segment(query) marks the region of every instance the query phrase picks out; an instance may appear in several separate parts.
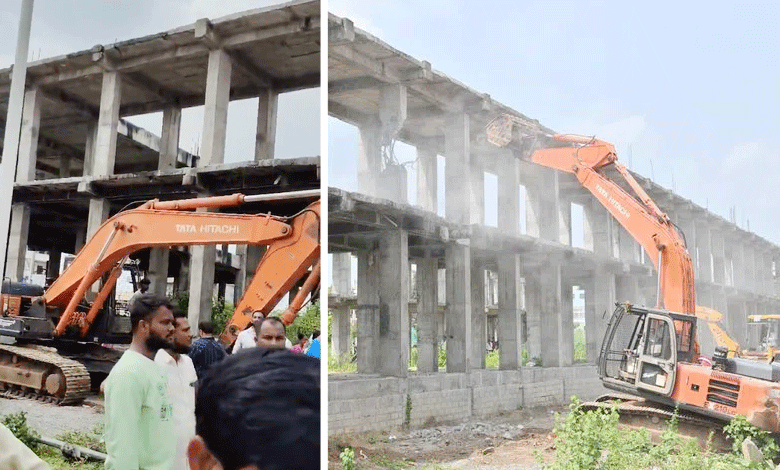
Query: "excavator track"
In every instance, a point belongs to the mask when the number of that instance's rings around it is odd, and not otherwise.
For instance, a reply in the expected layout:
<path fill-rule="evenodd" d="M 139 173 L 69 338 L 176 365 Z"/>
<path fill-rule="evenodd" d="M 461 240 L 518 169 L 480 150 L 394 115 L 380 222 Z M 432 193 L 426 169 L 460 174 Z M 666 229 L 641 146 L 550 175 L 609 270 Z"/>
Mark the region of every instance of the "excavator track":
<path fill-rule="evenodd" d="M 39 349 L 27 347 L 0 345 L 0 396 L 11 397 L 24 397 L 62 405 L 76 404 L 82 402 L 90 390 L 90 376 L 85 366 L 78 362 L 64 357 L 52 350 Z"/>
<path fill-rule="evenodd" d="M 660 433 L 667 429 L 669 421 L 675 414 L 674 410 L 664 406 L 633 395 L 613 393 L 609 393 L 599 397 L 594 401 L 582 403 L 582 410 L 611 410 L 614 405 L 619 402 L 617 409 L 620 416 L 620 422 L 628 427 L 648 429 L 652 433 Z M 697 439 L 702 449 L 706 443 L 711 430 L 713 434 L 712 444 L 715 449 L 727 451 L 731 448 L 731 444 L 723 431 L 725 423 L 697 414 L 677 409 L 677 434 L 684 437 Z"/>

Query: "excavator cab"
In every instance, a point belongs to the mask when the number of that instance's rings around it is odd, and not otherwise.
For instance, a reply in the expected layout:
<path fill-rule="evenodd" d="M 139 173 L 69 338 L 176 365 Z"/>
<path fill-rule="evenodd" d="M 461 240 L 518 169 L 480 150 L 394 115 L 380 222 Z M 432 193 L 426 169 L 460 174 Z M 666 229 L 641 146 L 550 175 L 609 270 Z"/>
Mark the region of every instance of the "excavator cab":
<path fill-rule="evenodd" d="M 696 328 L 696 317 L 677 314 L 662 310 L 649 309 L 628 304 L 617 304 L 606 331 L 599 359 L 599 374 L 606 387 L 628 393 L 636 394 L 645 391 L 658 395 L 670 396 L 674 388 L 677 362 L 692 362 L 694 358 L 694 332 Z"/>

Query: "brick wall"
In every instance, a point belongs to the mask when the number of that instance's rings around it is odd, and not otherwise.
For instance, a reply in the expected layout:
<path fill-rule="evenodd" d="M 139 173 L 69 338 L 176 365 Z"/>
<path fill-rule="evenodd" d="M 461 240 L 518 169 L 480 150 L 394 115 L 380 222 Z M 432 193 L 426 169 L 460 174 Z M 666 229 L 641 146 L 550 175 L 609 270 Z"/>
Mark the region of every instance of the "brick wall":
<path fill-rule="evenodd" d="M 328 383 L 329 411 L 329 434 L 375 430 L 393 430 L 401 426 L 406 419 L 407 396 L 411 399 L 410 426 L 415 427 L 437 423 L 462 420 L 472 416 L 486 416 L 523 407 L 552 406 L 568 403 L 571 395 L 577 395 L 584 400 L 592 399 L 605 392 L 592 364 L 562 368 L 525 368 L 505 371 L 479 370 L 468 373 L 440 373 L 411 375 L 407 378 L 395 378 L 357 375 L 330 375 Z"/>

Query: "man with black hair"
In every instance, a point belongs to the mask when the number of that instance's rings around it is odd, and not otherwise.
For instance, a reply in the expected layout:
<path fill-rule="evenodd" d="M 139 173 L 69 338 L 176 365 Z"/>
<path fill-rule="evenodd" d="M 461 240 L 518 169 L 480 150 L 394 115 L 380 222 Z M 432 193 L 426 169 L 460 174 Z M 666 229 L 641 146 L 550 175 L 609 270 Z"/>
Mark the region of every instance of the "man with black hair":
<path fill-rule="evenodd" d="M 129 348 L 112 369 L 105 383 L 105 440 L 107 453 L 106 470 L 169 470 L 173 462 L 176 445 L 172 415 L 172 406 L 168 393 L 166 380 L 160 368 L 153 360 L 159 349 L 172 347 L 174 328 L 173 306 L 168 299 L 152 294 L 143 294 L 136 299 L 130 310 L 132 341 Z"/>
<path fill-rule="evenodd" d="M 151 283 L 148 278 L 144 278 L 139 281 L 139 288 L 133 295 L 128 303 L 129 307 L 132 308 L 133 303 L 141 296 L 147 293 Z"/>
<path fill-rule="evenodd" d="M 320 366 L 318 360 L 288 351 L 258 347 L 239 352 L 222 362 L 217 370 L 210 370 L 201 383 L 196 400 L 196 436 L 190 443 L 188 450 L 189 462 L 192 470 L 307 470 L 320 468 Z"/>
<path fill-rule="evenodd" d="M 175 324 L 172 347 L 158 350 L 154 360 L 161 368 L 166 376 L 169 394 L 173 405 L 173 421 L 177 439 L 176 452 L 173 469 L 188 470 L 188 465 L 186 452 L 188 443 L 195 434 L 195 388 L 198 378 L 192 361 L 187 354 L 190 349 L 192 342 L 191 331 L 186 313 L 174 305 L 173 313 Z"/>
<path fill-rule="evenodd" d="M 209 321 L 201 321 L 198 326 L 199 330 L 198 333 L 199 339 L 194 342 L 188 354 L 192 361 L 196 371 L 198 379 L 202 378 L 213 363 L 217 362 L 223 359 L 227 356 L 226 352 L 213 336 L 213 324 Z"/>
<path fill-rule="evenodd" d="M 286 328 L 279 318 L 273 317 L 268 317 L 257 323 L 256 327 L 259 332 L 257 339 L 257 346 L 272 349 L 285 349 L 287 340 L 286 335 Z"/>

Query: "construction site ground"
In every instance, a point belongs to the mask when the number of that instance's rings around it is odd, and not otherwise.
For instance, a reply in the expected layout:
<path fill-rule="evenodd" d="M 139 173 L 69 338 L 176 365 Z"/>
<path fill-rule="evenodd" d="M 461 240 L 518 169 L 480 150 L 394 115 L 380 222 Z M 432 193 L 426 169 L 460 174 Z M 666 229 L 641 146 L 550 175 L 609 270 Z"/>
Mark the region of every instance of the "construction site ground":
<path fill-rule="evenodd" d="M 328 452 L 329 468 L 335 470 L 342 469 L 339 455 L 345 447 L 354 449 L 356 469 L 387 469 L 416 468 L 477 470 L 536 470 L 540 469 L 539 458 L 549 462 L 553 453 L 553 440 L 551 431 L 555 422 L 554 416 L 556 412 L 565 413 L 565 407 L 516 410 L 487 418 L 473 419 L 457 423 L 445 423 L 417 429 L 354 433 L 331 436 L 328 441 Z"/>
<path fill-rule="evenodd" d="M 43 436 L 52 437 L 67 431 L 89 432 L 104 422 L 102 399 L 96 396 L 89 396 L 82 404 L 69 406 L 59 406 L 25 398 L 0 398 L 0 417 L 21 412 L 26 414 L 28 424 Z"/>

